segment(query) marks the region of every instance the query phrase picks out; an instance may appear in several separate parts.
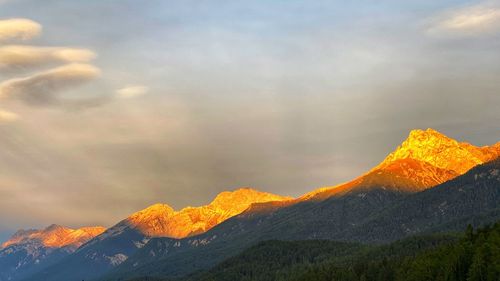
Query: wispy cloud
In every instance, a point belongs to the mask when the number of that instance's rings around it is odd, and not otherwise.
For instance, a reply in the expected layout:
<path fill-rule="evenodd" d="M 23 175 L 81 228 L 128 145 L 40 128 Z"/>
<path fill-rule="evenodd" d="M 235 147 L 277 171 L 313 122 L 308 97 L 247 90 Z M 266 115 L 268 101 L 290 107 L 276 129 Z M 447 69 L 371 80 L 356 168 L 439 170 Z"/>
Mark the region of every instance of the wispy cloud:
<path fill-rule="evenodd" d="M 60 62 L 88 62 L 95 58 L 96 54 L 92 51 L 87 49 L 81 48 L 55 47 L 45 47 L 16 45 L 9 45 L 7 46 L 0 47 L 0 70 L 5 69 L 24 69 L 24 68 L 40 66 Z"/>
<path fill-rule="evenodd" d="M 37 36 L 41 33 L 42 27 L 39 23 L 28 19 L 18 18 L 14 18 L 12 19 L 0 20 L 0 42 L 2 41 L 15 40 L 13 39 L 27 40 L 31 39 Z"/>
<path fill-rule="evenodd" d="M 0 47 L 0 72 L 26 71 L 35 72 L 26 76 L 9 79 L 0 83 L 0 99 L 18 100 L 28 105 L 42 106 L 51 105 L 57 105 L 69 108 L 85 108 L 99 105 L 109 100 L 111 95 L 96 97 L 73 99 L 64 97 L 64 92 L 91 81 L 100 76 L 101 72 L 98 67 L 89 64 L 97 55 L 91 50 L 84 48 L 32 46 L 26 45 L 5 45 Z M 42 28 L 40 24 L 28 19 L 9 19 L 0 21 L 0 42 L 18 39 L 23 40 L 28 40 L 40 35 Z M 13 113 L 3 111 L 2 120 L 13 120 L 19 117 Z M 41 67 L 49 68 L 44 70 L 36 70 Z M 62 66 L 54 67 L 58 64 L 63 64 Z"/>
<path fill-rule="evenodd" d="M 33 46 L 21 44 L 16 45 L 10 44 L 8 45 L 0 46 L 0 72 L 12 74 L 13 72 L 28 71 L 36 73 L 23 77 L 18 77 L 6 80 L 0 83 L 0 99 L 6 99 L 19 100 L 28 105 L 37 106 L 57 105 L 70 109 L 79 109 L 98 106 L 108 102 L 115 98 L 127 99 L 144 95 L 149 91 L 148 87 L 141 85 L 129 85 L 117 90 L 114 96 L 110 94 L 86 98 L 68 98 L 64 96 L 65 91 L 69 90 L 91 81 L 100 76 L 101 72 L 99 68 L 89 63 L 98 56 L 94 51 L 84 48 L 61 47 Z M 0 21 L 0 41 L 21 40 L 28 40 L 40 35 L 42 28 L 40 24 L 28 19 L 9 19 Z M 16 120 L 18 116 L 6 111 L 0 116 L 2 120 Z M 41 66 L 50 69 L 40 71 Z M 54 67 L 58 64 L 63 64 L 63 66 Z"/>
<path fill-rule="evenodd" d="M 7 122 L 9 122 L 17 120 L 19 118 L 18 114 L 11 112 L 3 110 L 0 110 L 0 123 Z"/>
<path fill-rule="evenodd" d="M 149 88 L 145 86 L 141 85 L 129 85 L 116 91 L 116 93 L 117 97 L 122 98 L 132 98 L 144 95 L 149 91 Z"/>
<path fill-rule="evenodd" d="M 454 36 L 475 36 L 500 32 L 500 5 L 499 1 L 491 1 L 446 11 L 431 20 L 430 25 L 427 30 L 429 34 L 435 35 Z"/>
<path fill-rule="evenodd" d="M 31 105 L 44 105 L 57 104 L 60 100 L 59 94 L 63 91 L 93 80 L 99 76 L 101 72 L 97 67 L 87 64 L 70 64 L 59 67 L 38 73 L 22 78 L 14 78 L 0 83 L 0 98 L 8 98 L 19 99 Z"/>

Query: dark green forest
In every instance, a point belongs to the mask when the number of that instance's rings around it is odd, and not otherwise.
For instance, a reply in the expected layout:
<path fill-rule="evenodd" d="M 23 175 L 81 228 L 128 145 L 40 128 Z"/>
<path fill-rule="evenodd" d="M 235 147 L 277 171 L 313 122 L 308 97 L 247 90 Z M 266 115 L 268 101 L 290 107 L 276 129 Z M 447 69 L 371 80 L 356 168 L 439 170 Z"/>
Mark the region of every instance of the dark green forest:
<path fill-rule="evenodd" d="M 377 258 L 369 255 L 361 255 L 347 264 L 341 264 L 332 262 L 314 265 L 289 280 L 300 281 L 314 280 L 319 281 L 344 280 L 348 281 L 352 280 L 361 281 L 367 280 L 380 281 L 384 280 L 389 281 L 393 280 L 418 281 L 430 280 L 441 281 L 500 281 L 500 224 L 496 223 L 493 227 L 486 227 L 475 232 L 469 227 L 463 237 L 456 242 L 432 248 L 424 248 L 411 253 L 404 250 L 397 255 L 388 255 L 382 250 Z"/>
<path fill-rule="evenodd" d="M 442 281 L 500 281 L 500 222 L 492 226 L 488 226 L 475 230 L 470 227 L 463 234 L 438 234 L 412 237 L 389 244 L 376 246 L 320 240 L 300 241 L 266 241 L 253 246 L 242 253 L 223 262 L 210 270 L 194 274 L 186 278 L 175 280 L 192 281 L 308 281 L 331 281 L 335 280 L 350 281 L 426 281 L 431 280 Z M 167 279 L 140 278 L 135 280 L 165 280 Z"/>

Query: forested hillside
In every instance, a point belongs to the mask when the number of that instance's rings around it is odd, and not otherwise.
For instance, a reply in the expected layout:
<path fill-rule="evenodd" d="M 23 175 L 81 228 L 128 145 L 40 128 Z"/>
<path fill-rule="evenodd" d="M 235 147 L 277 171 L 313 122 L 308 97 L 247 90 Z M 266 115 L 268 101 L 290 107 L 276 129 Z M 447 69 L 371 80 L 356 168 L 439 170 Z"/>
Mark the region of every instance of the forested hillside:
<path fill-rule="evenodd" d="M 475 232 L 469 227 L 461 239 L 451 244 L 446 244 L 433 248 L 418 249 L 413 253 L 401 252 L 395 255 L 385 255 L 383 249 L 377 259 L 369 255 L 361 255 L 347 264 L 332 262 L 314 265 L 289 280 L 298 281 L 307 281 L 311 280 L 318 281 L 334 280 L 355 281 L 369 280 L 376 281 L 425 281 L 429 280 L 440 281 L 495 281 L 500 280 L 500 224 L 498 223 L 491 228 L 486 227 Z M 211 281 L 220 279 L 207 279 Z M 251 281 L 260 279 L 247 279 Z"/>
<path fill-rule="evenodd" d="M 349 281 L 421 281 L 433 280 L 454 281 L 500 281 L 500 222 L 474 231 L 471 226 L 462 234 L 447 234 L 412 237 L 386 245 L 375 246 L 319 240 L 301 241 L 268 241 L 262 242 L 246 250 L 242 253 L 221 263 L 210 270 L 196 273 L 184 279 L 174 279 L 185 281 L 228 281 L 232 280 L 251 281 L 328 281 L 336 280 Z M 138 278 L 134 281 L 159 280 L 175 280 L 171 279 Z"/>

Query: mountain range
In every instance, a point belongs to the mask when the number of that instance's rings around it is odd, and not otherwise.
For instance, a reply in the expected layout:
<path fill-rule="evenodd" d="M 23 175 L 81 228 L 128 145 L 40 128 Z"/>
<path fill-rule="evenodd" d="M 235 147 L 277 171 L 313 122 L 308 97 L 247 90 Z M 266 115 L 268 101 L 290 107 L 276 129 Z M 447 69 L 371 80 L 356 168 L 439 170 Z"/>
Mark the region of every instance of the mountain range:
<path fill-rule="evenodd" d="M 314 190 L 296 199 L 266 193 L 247 188 L 219 194 L 210 204 L 200 207 L 187 207 L 177 212 L 165 204 L 155 204 L 130 216 L 79 246 L 76 250 L 59 256 L 57 262 L 44 263 L 44 266 L 11 269 L 13 280 L 80 280 L 84 279 L 123 280 L 137 276 L 182 277 L 199 270 L 205 270 L 259 242 L 272 239 L 285 240 L 299 240 L 322 239 L 371 243 L 386 243 L 417 234 L 461 230 L 468 224 L 479 225 L 494 221 L 500 218 L 500 151 L 500 142 L 491 146 L 477 147 L 468 143 L 456 141 L 432 129 L 411 131 L 407 139 L 378 165 L 366 173 L 348 183 Z M 16 246 L 21 247 L 29 238 L 18 239 L 15 234 L 0 251 Z M 5 259 L 17 259 L 6 254 L 0 257 L 0 269 L 4 269 Z"/>
<path fill-rule="evenodd" d="M 143 246 L 153 237 L 162 237 L 181 238 L 191 236 L 205 231 L 229 218 L 242 212 L 254 203 L 273 201 L 285 201 L 293 198 L 280 196 L 247 188 L 241 188 L 234 191 L 220 193 L 209 205 L 198 207 L 187 207 L 177 212 L 166 204 L 155 204 L 131 215 L 84 244 L 74 253 L 59 263 L 65 266 L 57 273 L 65 276 L 60 278 L 66 281 L 68 274 L 77 274 L 86 278 L 92 277 L 98 274 L 103 273 L 121 263 Z M 59 277 L 44 277 L 43 280 L 51 280 Z M 65 273 L 67 268 L 69 273 Z"/>
<path fill-rule="evenodd" d="M 270 240 L 300 240 L 321 239 L 379 244 L 393 241 L 417 234 L 425 234 L 438 232 L 461 231 L 469 224 L 476 226 L 496 222 L 500 217 L 500 159 L 476 166 L 465 174 L 432 188 L 416 193 L 401 193 L 381 188 L 354 190 L 344 195 L 336 196 L 320 201 L 304 201 L 267 212 L 253 212 L 249 210 L 198 236 L 179 240 L 164 238 L 153 239 L 143 248 L 106 276 L 105 280 L 119 280 L 124 277 L 143 276 L 181 277 L 192 273 L 197 270 L 205 270 L 261 241 Z"/>
<path fill-rule="evenodd" d="M 0 276 L 0 280 L 13 280 L 19 278 L 58 261 L 65 256 L 70 254 L 86 242 L 105 231 L 105 227 L 85 227 L 78 229 L 73 229 L 53 224 L 44 229 L 38 230 L 36 229 L 22 230 L 17 231 L 11 238 L 0 245 Z"/>

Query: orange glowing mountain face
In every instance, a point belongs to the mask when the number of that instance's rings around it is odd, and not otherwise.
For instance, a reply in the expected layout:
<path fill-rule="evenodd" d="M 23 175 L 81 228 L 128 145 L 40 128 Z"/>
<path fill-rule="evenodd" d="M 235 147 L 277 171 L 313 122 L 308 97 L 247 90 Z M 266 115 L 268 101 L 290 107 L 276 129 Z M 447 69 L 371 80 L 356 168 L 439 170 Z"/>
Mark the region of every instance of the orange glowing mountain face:
<path fill-rule="evenodd" d="M 409 137 L 376 168 L 382 169 L 396 161 L 402 159 L 412 159 L 429 164 L 437 168 L 454 172 L 458 175 L 463 174 L 475 166 L 498 158 L 500 154 L 500 142 L 492 146 L 477 147 L 465 142 L 459 142 L 448 137 L 432 129 L 424 130 L 415 130 L 411 131 Z"/>
<path fill-rule="evenodd" d="M 176 211 L 166 204 L 156 204 L 134 214 L 125 220 L 126 224 L 138 230 L 145 235 L 153 237 L 162 237 L 181 238 L 205 232 L 213 227 L 230 218 L 243 212 L 253 204 L 266 202 L 291 200 L 292 198 L 267 193 L 248 188 L 243 188 L 229 192 L 221 192 L 210 204 L 199 207 L 187 207 L 180 210 Z"/>
<path fill-rule="evenodd" d="M 71 247 L 76 249 L 83 244 L 106 230 L 104 227 L 96 226 L 98 227 L 85 227 L 77 229 L 72 229 L 57 225 L 52 225 L 42 230 L 21 230 L 17 232 L 7 241 L 2 244 L 0 248 L 4 248 L 16 244 L 35 242 L 41 243 L 43 246 L 53 248 Z"/>
<path fill-rule="evenodd" d="M 337 194 L 343 194 L 354 189 L 368 189 L 372 187 L 380 187 L 386 189 L 394 189 L 404 192 L 417 192 L 440 184 L 463 174 L 475 166 L 485 163 L 500 157 L 500 142 L 491 146 L 477 147 L 465 142 L 459 142 L 431 129 L 411 131 L 408 137 L 395 151 L 391 153 L 377 166 L 365 174 L 348 183 L 337 186 L 318 189 L 301 197 L 302 201 L 312 198 L 322 198 Z"/>

